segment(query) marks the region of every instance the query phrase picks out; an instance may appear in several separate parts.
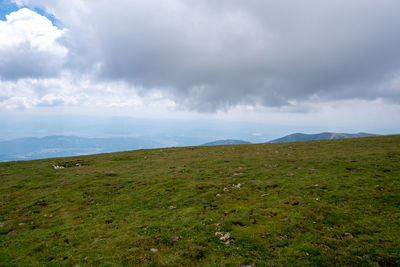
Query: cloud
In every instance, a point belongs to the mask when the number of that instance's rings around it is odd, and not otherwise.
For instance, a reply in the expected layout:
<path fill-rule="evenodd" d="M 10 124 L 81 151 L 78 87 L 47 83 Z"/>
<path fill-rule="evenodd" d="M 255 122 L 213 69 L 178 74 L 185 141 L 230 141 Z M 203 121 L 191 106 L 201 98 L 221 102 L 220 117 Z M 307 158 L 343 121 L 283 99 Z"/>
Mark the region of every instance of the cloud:
<path fill-rule="evenodd" d="M 52 78 L 22 78 L 16 81 L 4 81 L 0 80 L 0 110 L 5 110 L 14 111 L 31 109 L 42 110 L 52 109 L 52 114 L 63 113 L 67 111 L 77 110 L 82 115 L 89 111 L 98 114 L 104 112 L 109 115 L 113 109 L 123 110 L 122 114 L 127 115 L 145 115 L 151 113 L 162 115 L 167 113 L 175 108 L 175 102 L 168 99 L 163 96 L 162 92 L 153 91 L 146 94 L 138 95 L 138 89 L 133 88 L 130 84 L 125 82 L 105 81 L 99 82 L 93 81 L 89 78 L 80 77 L 76 80 L 71 72 L 63 72 L 58 77 Z"/>
<path fill-rule="evenodd" d="M 48 77 L 55 76 L 61 71 L 68 52 L 67 48 L 60 44 L 58 41 L 64 34 L 66 30 L 62 30 L 52 25 L 51 21 L 39 14 L 26 8 L 23 8 L 6 16 L 6 21 L 0 21 L 0 78 L 6 80 L 15 80 L 28 77 Z"/>
<path fill-rule="evenodd" d="M 208 0 L 128 1 L 122 0 L 104 1 L 18 0 L 19 5 L 38 6 L 53 14 L 69 29 L 68 36 L 63 43 L 68 49 L 69 55 L 66 67 L 78 74 L 88 73 L 99 82 L 124 82 L 145 93 L 155 90 L 172 99 L 181 108 L 202 111 L 226 110 L 239 105 L 274 107 L 287 106 L 316 99 L 323 101 L 358 99 L 370 100 L 379 99 L 400 102 L 400 89 L 398 81 L 400 70 L 400 17 L 398 13 L 400 2 L 396 0 L 377 1 L 373 0 L 330 0 L 326 1 L 312 0 L 295 1 L 261 0 L 250 1 L 228 0 Z"/>

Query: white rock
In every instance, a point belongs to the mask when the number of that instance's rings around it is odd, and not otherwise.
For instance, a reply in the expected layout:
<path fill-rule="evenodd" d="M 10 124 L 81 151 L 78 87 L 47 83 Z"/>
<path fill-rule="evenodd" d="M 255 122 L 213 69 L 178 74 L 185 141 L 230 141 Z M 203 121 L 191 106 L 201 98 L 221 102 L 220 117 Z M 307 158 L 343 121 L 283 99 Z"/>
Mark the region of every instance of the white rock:
<path fill-rule="evenodd" d="M 220 241 L 225 242 L 229 240 L 230 238 L 230 233 L 229 232 L 227 233 L 221 237 L 220 236 Z"/>

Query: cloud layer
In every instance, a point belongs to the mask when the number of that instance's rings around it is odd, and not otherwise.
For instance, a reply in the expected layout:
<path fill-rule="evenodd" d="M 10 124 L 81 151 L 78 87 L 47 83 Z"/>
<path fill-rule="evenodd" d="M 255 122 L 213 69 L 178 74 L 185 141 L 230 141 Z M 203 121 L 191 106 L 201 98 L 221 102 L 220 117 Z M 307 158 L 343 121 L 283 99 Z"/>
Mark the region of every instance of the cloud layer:
<path fill-rule="evenodd" d="M 139 0 L 93 1 L 73 0 L 69 1 L 53 0 L 17 0 L 18 5 L 41 7 L 61 21 L 68 31 L 56 28 L 43 17 L 26 9 L 11 14 L 0 26 L 0 74 L 2 79 L 10 80 L 31 77 L 55 77 L 63 71 L 72 73 L 74 79 L 83 75 L 98 83 L 122 83 L 142 94 L 157 91 L 165 97 L 173 99 L 181 108 L 203 111 L 211 111 L 229 109 L 238 105 L 260 105 L 266 107 L 289 106 L 300 102 L 358 99 L 400 102 L 400 17 L 398 13 L 400 2 L 396 0 L 356 0 L 352 1 L 338 0 L 321 1 L 317 0 L 287 1 L 191 0 L 145 1 Z M 17 42 L 9 43 L 4 35 L 12 36 L 15 32 Z M 45 39 L 38 40 L 43 35 Z"/>
<path fill-rule="evenodd" d="M 6 21 L 0 21 L 0 78 L 7 80 L 17 80 L 21 78 L 50 77 L 56 75 L 62 68 L 68 52 L 67 48 L 59 43 L 58 39 L 62 37 L 65 31 L 57 28 L 45 17 L 38 14 L 24 7 L 17 12 L 13 12 L 6 16 Z"/>

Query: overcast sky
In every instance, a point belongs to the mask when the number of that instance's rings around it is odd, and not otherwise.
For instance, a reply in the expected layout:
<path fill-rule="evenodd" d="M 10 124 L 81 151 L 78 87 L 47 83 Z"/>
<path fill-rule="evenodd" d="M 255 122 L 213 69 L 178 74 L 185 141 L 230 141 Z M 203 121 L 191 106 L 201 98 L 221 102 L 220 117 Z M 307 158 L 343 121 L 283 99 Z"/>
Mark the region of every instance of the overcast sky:
<path fill-rule="evenodd" d="M 341 130 L 368 131 L 400 131 L 400 0 L 295 0 L 291 1 L 273 0 L 112 0 L 0 0 L 0 113 L 12 115 L 51 114 L 119 115 L 139 117 L 194 118 L 251 121 L 274 125 L 280 124 L 308 126 Z"/>

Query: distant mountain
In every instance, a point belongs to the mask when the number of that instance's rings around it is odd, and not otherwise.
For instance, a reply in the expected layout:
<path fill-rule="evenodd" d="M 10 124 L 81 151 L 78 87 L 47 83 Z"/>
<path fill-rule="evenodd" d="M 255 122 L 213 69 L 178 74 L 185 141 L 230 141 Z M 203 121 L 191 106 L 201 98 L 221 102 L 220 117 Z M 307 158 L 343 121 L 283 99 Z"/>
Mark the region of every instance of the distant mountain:
<path fill-rule="evenodd" d="M 161 143 L 154 141 L 138 138 L 125 137 L 105 138 L 87 138 L 72 136 L 49 136 L 41 138 L 22 138 L 9 141 L 4 141 L 0 142 L 0 162 L 5 161 L 26 160 L 56 157 L 72 156 L 93 154 L 102 153 L 114 152 L 139 149 L 163 147 Z"/>
<path fill-rule="evenodd" d="M 229 139 L 225 140 L 219 140 L 211 142 L 206 143 L 199 146 L 209 146 L 226 145 L 232 145 L 247 144 L 251 144 L 251 143 L 246 141 L 240 140 L 234 140 Z"/>
<path fill-rule="evenodd" d="M 296 133 L 280 138 L 272 140 L 266 143 L 283 143 L 288 142 L 307 141 L 319 140 L 332 139 L 355 138 L 359 137 L 363 137 L 376 136 L 376 134 L 364 133 L 349 134 L 345 133 L 339 133 L 323 132 L 325 133 L 314 134 L 310 134 Z"/>

